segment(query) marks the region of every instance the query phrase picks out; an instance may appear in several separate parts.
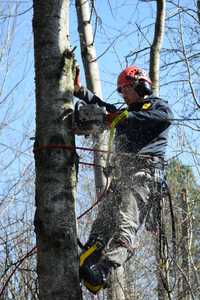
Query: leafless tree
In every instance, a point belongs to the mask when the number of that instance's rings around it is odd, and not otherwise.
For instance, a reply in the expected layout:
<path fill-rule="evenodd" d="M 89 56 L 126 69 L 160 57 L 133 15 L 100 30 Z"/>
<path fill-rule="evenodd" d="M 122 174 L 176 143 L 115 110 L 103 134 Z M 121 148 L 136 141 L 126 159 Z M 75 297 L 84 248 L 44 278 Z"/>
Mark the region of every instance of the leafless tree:
<path fill-rule="evenodd" d="M 1 173 L 0 190 L 1 219 L 0 226 L 0 250 L 1 254 L 0 265 L 1 287 L 5 290 L 0 296 L 7 300 L 20 299 L 38 299 L 38 285 L 36 271 L 36 254 L 29 255 L 35 244 L 33 228 L 34 202 L 34 169 L 31 138 L 34 137 L 34 92 L 32 75 L 33 65 L 31 34 L 31 3 L 9 1 L 5 2 L 1 1 L 0 12 L 1 37 L 0 42 L 0 64 L 1 68 L 0 85 L 0 105 L 1 109 L 0 120 L 1 137 L 0 150 Z M 170 139 L 168 158 L 178 157 L 185 163 L 191 166 L 196 176 L 200 175 L 199 142 L 199 74 L 200 70 L 199 59 L 199 1 L 175 1 L 171 0 L 166 2 L 165 35 L 163 46 L 160 50 L 161 56 L 159 72 L 160 86 L 160 96 L 168 100 L 174 112 L 174 119 Z M 90 2 L 93 13 L 93 24 L 98 24 L 95 28 L 95 43 L 98 53 L 97 57 L 101 72 L 102 87 L 109 102 L 119 102 L 119 97 L 115 92 L 115 84 L 117 75 L 126 64 L 138 64 L 144 67 L 149 65 L 149 54 L 154 28 L 157 1 L 119 1 Z M 128 284 L 133 286 L 133 299 L 146 299 L 155 297 L 156 280 L 155 275 L 155 264 L 152 259 L 151 238 L 145 236 L 141 241 L 133 261 L 126 266 L 132 265 L 134 270 Z M 197 193 L 189 198 L 193 226 L 191 230 L 192 244 L 190 261 L 191 273 L 190 280 L 196 297 L 198 298 L 199 274 L 198 270 L 199 258 L 198 232 L 199 228 L 199 198 Z M 88 170 L 80 164 L 79 171 L 78 198 L 77 214 L 85 210 L 86 205 L 90 205 L 94 196 L 92 169 Z M 79 221 L 79 231 L 84 241 L 87 230 L 95 213 L 95 209 Z M 80 152 L 80 159 L 92 159 L 91 155 Z M 175 208 L 180 213 L 180 209 L 176 204 L 176 190 L 172 189 L 172 194 L 175 198 Z M 178 276 L 184 276 L 181 272 L 181 262 L 178 260 Z M 92 295 L 86 294 L 85 299 L 91 299 Z M 73 27 L 73 35 L 76 31 L 77 26 Z M 76 44 L 77 37 L 71 37 Z M 175 181 L 179 174 L 176 169 Z M 87 177 L 91 180 L 88 186 Z M 106 298 L 105 293 L 100 298 Z M 70 11 L 71 18 L 75 18 Z M 179 238 L 177 242 L 180 250 Z M 74 1 L 71 6 L 72 10 Z"/>
<path fill-rule="evenodd" d="M 181 250 L 181 261 L 182 259 L 181 266 L 182 274 L 184 274 L 185 275 L 181 277 L 178 296 L 178 299 L 189 300 L 191 300 L 191 296 L 190 292 L 191 288 L 191 266 L 190 262 L 191 252 L 191 221 L 189 205 L 188 201 L 187 192 L 185 189 L 182 189 L 181 198 L 181 221 L 181 246 L 180 244 Z"/>
<path fill-rule="evenodd" d="M 76 0 L 76 7 L 78 19 L 78 25 L 82 57 L 83 62 L 85 71 L 86 80 L 88 88 L 96 94 L 102 99 L 103 98 L 99 73 L 98 65 L 95 48 L 94 41 L 95 43 L 95 37 L 92 30 L 92 8 L 90 11 L 89 2 L 84 0 Z M 112 285 L 108 295 L 108 299 L 115 300 L 119 299 L 121 300 L 125 299 L 124 292 L 124 287 L 125 283 L 123 281 L 124 271 L 122 266 L 112 273 L 111 285 Z M 97 198 L 102 193 L 105 188 L 105 177 L 103 172 L 103 168 L 106 164 L 106 156 L 98 152 L 94 152 L 95 174 L 95 181 Z M 94 138 L 94 149 L 104 149 L 108 149 L 108 142 L 107 133 L 95 135 Z"/>
<path fill-rule="evenodd" d="M 75 209 L 76 167 L 76 157 L 74 136 L 70 130 L 71 123 L 69 117 L 73 109 L 73 77 L 74 61 L 72 52 L 67 39 L 68 33 L 68 21 L 66 12 L 68 11 L 68 0 L 40 2 L 36 0 L 34 3 L 34 13 L 33 22 L 35 61 L 36 83 L 36 133 L 34 151 L 35 149 L 36 175 L 36 206 L 35 221 L 37 253 L 37 269 L 39 284 L 39 299 L 82 299 L 79 281 L 77 251 L 77 243 Z M 66 144 L 69 148 L 64 148 Z"/>

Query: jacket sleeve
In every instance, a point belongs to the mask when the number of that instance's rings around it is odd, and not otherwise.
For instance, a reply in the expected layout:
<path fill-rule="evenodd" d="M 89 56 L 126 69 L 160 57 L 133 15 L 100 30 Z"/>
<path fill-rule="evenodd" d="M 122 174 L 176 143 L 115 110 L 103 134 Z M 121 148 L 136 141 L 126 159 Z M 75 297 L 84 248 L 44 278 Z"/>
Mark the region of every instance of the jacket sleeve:
<path fill-rule="evenodd" d="M 117 109 L 114 104 L 107 103 L 102 100 L 101 99 L 86 88 L 85 87 L 81 87 L 78 93 L 73 94 L 78 98 L 82 100 L 88 104 L 97 104 L 101 107 L 105 107 L 108 112 L 116 112 L 117 110 Z"/>
<path fill-rule="evenodd" d="M 94 104 L 100 102 L 98 101 L 102 101 L 99 97 L 94 94 L 86 88 L 85 87 L 81 87 L 79 91 L 79 92 L 73 94 L 76 96 L 76 97 L 82 100 L 88 104 Z"/>

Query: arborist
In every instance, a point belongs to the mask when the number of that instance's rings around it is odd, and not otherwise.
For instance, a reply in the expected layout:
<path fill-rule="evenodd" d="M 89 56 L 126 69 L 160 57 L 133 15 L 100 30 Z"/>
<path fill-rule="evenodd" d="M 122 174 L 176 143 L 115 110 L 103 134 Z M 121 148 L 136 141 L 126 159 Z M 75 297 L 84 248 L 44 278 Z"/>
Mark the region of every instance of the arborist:
<path fill-rule="evenodd" d="M 158 228 L 159 202 L 160 185 L 162 184 L 164 164 L 164 157 L 167 144 L 168 132 L 172 117 L 172 113 L 167 102 L 158 97 L 154 96 L 152 92 L 152 84 L 145 71 L 137 66 L 128 66 L 119 75 L 117 81 L 117 90 L 124 100 L 127 107 L 125 110 L 117 110 L 116 106 L 103 101 L 90 91 L 81 85 L 78 70 L 76 75 L 74 88 L 75 90 L 75 96 L 89 104 L 95 103 L 101 107 L 105 107 L 107 113 L 105 117 L 105 121 L 108 127 L 116 126 L 114 141 L 114 153 L 111 160 L 112 172 L 112 181 L 104 199 L 99 206 L 98 215 L 92 226 L 88 241 L 83 252 L 80 257 L 80 275 L 86 287 L 93 293 L 97 293 L 101 288 L 105 288 L 110 274 L 112 270 L 124 264 L 133 253 L 136 246 L 136 236 L 139 229 L 143 227 L 152 232 L 157 232 Z"/>

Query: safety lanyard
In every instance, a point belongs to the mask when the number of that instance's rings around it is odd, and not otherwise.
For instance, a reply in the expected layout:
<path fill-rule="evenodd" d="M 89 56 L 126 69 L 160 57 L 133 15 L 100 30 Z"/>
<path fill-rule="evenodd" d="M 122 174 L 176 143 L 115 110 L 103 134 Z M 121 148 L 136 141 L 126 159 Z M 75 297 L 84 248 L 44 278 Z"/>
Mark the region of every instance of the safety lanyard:
<path fill-rule="evenodd" d="M 112 148 L 111 150 L 113 143 L 113 141 L 115 133 L 116 127 L 122 120 L 127 118 L 128 116 L 128 112 L 129 111 L 125 110 L 115 118 L 114 118 L 113 122 L 112 120 L 110 131 L 108 143 L 108 153 L 106 165 L 107 166 L 109 165 L 110 155 Z"/>

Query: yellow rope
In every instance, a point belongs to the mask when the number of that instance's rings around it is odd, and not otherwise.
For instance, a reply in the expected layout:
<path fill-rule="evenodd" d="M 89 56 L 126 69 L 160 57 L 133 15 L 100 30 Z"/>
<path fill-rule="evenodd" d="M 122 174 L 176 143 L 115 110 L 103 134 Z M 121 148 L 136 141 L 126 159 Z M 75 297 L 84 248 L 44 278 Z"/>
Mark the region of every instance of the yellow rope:
<path fill-rule="evenodd" d="M 110 131 L 108 143 L 108 151 L 107 162 L 107 166 L 108 166 L 111 150 L 113 142 L 115 131 L 116 127 L 120 122 L 128 117 L 128 112 L 129 111 L 125 110 L 120 114 L 115 117 L 113 121 L 112 120 Z"/>

